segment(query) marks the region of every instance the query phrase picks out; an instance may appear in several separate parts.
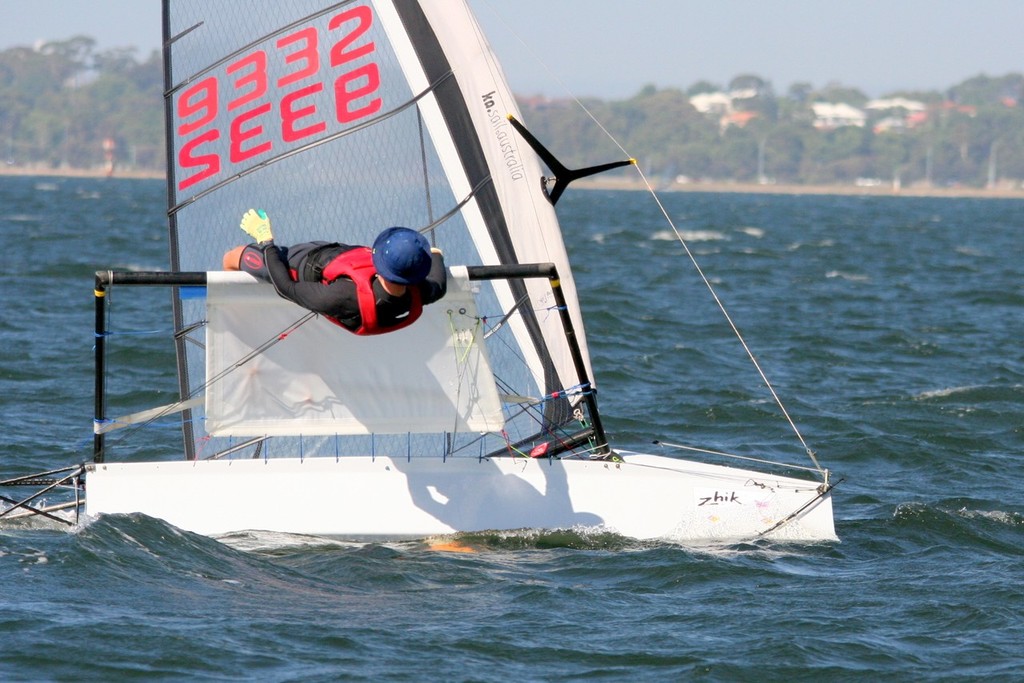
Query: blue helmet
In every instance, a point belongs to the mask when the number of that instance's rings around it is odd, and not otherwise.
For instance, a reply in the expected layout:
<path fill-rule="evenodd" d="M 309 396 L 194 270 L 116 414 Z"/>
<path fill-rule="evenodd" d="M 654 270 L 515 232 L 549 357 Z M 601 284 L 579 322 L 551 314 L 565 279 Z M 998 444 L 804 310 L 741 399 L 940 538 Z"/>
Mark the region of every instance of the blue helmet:
<path fill-rule="evenodd" d="M 416 284 L 423 281 L 430 272 L 432 261 L 429 244 L 425 237 L 415 230 L 403 227 L 390 227 L 385 230 L 375 239 L 372 249 L 372 261 L 379 275 L 391 282 L 406 285 Z"/>

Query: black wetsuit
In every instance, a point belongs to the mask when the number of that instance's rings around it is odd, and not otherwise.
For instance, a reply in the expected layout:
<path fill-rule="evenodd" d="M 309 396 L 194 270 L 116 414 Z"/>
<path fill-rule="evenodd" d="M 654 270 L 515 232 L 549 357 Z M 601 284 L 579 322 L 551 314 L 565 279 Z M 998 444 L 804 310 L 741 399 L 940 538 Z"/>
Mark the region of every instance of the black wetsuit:
<path fill-rule="evenodd" d="M 349 330 L 357 330 L 362 324 L 356 285 L 349 277 L 340 277 L 329 283 L 322 282 L 321 275 L 324 267 L 337 256 L 356 247 L 337 243 L 323 242 L 306 242 L 283 248 L 272 244 L 261 249 L 254 245 L 247 246 L 240 260 L 240 269 L 266 281 L 271 282 L 282 297 L 315 312 L 327 315 Z M 412 298 L 409 292 L 397 297 L 386 292 L 377 277 L 372 283 L 379 327 L 385 328 L 395 326 L 409 313 Z M 423 282 L 409 287 L 419 287 L 422 305 L 438 301 L 446 292 L 446 269 L 441 254 L 432 253 L 431 270 Z"/>

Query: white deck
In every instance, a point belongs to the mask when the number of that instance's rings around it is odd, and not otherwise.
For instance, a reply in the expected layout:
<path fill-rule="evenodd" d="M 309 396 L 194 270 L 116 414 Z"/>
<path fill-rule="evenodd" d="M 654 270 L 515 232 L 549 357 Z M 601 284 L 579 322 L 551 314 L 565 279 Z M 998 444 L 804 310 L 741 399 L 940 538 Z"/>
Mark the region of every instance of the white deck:
<path fill-rule="evenodd" d="M 96 464 L 86 475 L 86 514 L 141 512 L 206 536 L 245 530 L 265 530 L 353 539 L 384 538 L 417 538 L 467 531 L 596 527 L 640 539 L 709 540 L 741 540 L 755 538 L 796 512 L 795 517 L 768 534 L 769 538 L 815 541 L 836 539 L 830 495 L 819 496 L 817 483 L 659 456 L 625 453 L 621 462 L 515 458 L 393 458 L 385 457 L 299 458 Z"/>

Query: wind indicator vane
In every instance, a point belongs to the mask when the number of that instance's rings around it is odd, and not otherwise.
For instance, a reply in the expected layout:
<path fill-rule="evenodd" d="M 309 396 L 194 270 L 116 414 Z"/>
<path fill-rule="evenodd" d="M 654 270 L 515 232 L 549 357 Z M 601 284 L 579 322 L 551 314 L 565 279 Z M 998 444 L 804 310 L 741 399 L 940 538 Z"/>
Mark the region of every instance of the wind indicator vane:
<path fill-rule="evenodd" d="M 569 184 L 578 179 L 624 166 L 637 164 L 635 158 L 577 169 L 570 169 L 563 164 L 532 135 L 513 115 L 509 114 L 507 118 L 511 124 L 554 174 L 552 178 L 542 177 L 542 187 L 550 203 L 554 205 Z M 549 188 L 549 184 L 553 180 L 553 187 Z"/>

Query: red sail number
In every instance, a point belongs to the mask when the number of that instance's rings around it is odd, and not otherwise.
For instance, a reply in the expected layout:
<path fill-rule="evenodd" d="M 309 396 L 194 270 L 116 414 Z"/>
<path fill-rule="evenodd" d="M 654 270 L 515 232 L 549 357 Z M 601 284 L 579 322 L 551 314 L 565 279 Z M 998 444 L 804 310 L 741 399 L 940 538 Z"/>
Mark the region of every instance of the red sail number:
<path fill-rule="evenodd" d="M 215 119 L 219 108 L 218 99 L 218 84 L 215 78 L 211 77 L 202 80 L 182 93 L 177 100 L 177 118 L 182 122 L 177 131 L 179 137 L 184 137 L 206 126 Z M 214 127 L 190 139 L 182 145 L 178 155 L 178 164 L 183 170 L 198 169 L 193 173 L 181 179 L 178 185 L 179 189 L 183 189 L 219 173 L 221 166 L 219 157 L 215 154 L 199 154 L 198 149 L 204 145 L 215 142 L 220 136 L 220 132 Z M 189 117 L 195 117 L 189 122 Z"/>
<path fill-rule="evenodd" d="M 379 69 L 376 62 L 369 62 L 364 65 L 343 73 L 335 81 L 336 118 L 339 123 L 349 123 L 371 115 L 380 110 L 383 101 L 378 97 L 370 98 L 380 87 Z M 329 29 L 333 31 L 350 22 L 355 22 L 355 26 L 350 30 L 332 47 L 330 55 L 331 66 L 339 67 L 375 51 L 375 44 L 371 41 L 358 46 L 353 46 L 361 37 L 368 32 L 372 24 L 372 14 L 369 6 L 359 6 L 339 14 L 330 20 Z"/>
<path fill-rule="evenodd" d="M 350 124 L 379 112 L 383 104 L 378 94 L 381 84 L 378 63 L 372 58 L 377 46 L 367 37 L 375 19 L 368 5 L 348 9 L 332 17 L 323 35 L 313 25 L 299 29 L 276 40 L 273 49 L 257 49 L 229 63 L 220 74 L 209 76 L 182 91 L 174 101 L 178 127 L 175 131 L 180 143 L 177 160 L 181 173 L 177 189 L 182 190 L 217 176 L 224 168 L 224 163 L 239 164 L 273 152 L 275 140 L 269 132 L 279 127 L 281 140 L 289 145 L 327 131 L 329 113 L 320 111 L 315 97 L 325 89 L 320 48 L 321 39 L 331 39 L 327 66 L 333 71 L 334 119 L 339 124 Z M 269 64 L 275 65 L 274 72 L 279 74 L 270 89 Z"/>

